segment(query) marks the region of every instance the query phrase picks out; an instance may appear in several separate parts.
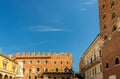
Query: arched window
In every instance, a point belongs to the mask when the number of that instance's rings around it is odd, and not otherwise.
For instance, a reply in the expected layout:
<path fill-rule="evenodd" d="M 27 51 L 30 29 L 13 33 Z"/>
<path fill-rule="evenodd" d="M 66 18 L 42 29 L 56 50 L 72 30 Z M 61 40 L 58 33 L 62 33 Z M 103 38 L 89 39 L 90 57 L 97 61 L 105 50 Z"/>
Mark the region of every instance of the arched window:
<path fill-rule="evenodd" d="M 6 69 L 7 67 L 7 63 L 9 62 L 5 59 L 3 59 L 3 68 Z"/>
<path fill-rule="evenodd" d="M 107 35 L 105 35 L 104 38 L 105 41 L 107 39 Z"/>
<path fill-rule="evenodd" d="M 37 76 L 35 76 L 35 79 L 37 79 Z"/>
<path fill-rule="evenodd" d="M 0 79 L 2 79 L 2 74 L 0 72 Z"/>
<path fill-rule="evenodd" d="M 56 64 L 56 61 L 54 61 L 54 64 Z"/>
<path fill-rule="evenodd" d="M 106 25 L 104 25 L 103 28 L 104 31 L 106 29 Z"/>
<path fill-rule="evenodd" d="M 106 68 L 109 68 L 109 63 L 106 63 Z"/>
<path fill-rule="evenodd" d="M 32 60 L 31 61 L 30 59 L 29 64 L 32 64 Z"/>
<path fill-rule="evenodd" d="M 10 76 L 9 79 L 12 79 L 12 76 Z"/>
<path fill-rule="evenodd" d="M 45 72 L 48 72 L 48 68 L 45 68 Z"/>
<path fill-rule="evenodd" d="M 111 3 L 111 7 L 112 9 L 115 4 L 115 2 L 113 0 Z"/>
<path fill-rule="evenodd" d="M 117 26 L 115 24 L 112 29 L 112 33 L 113 32 L 117 29 Z"/>
<path fill-rule="evenodd" d="M 4 79 L 8 79 L 8 75 L 6 75 L 5 74 Z"/>
<path fill-rule="evenodd" d="M 57 68 L 54 70 L 57 72 L 60 70 Z"/>
<path fill-rule="evenodd" d="M 102 9 L 102 11 L 105 7 L 105 4 L 103 4 Z"/>
<path fill-rule="evenodd" d="M 59 63 L 62 64 L 62 61 Z"/>
<path fill-rule="evenodd" d="M 29 79 L 31 79 L 31 76 L 29 76 Z"/>
<path fill-rule="evenodd" d="M 29 73 L 33 72 L 32 71 L 32 69 L 29 69 Z"/>
<path fill-rule="evenodd" d="M 45 64 L 48 64 L 48 61 L 46 59 Z"/>
<path fill-rule="evenodd" d="M 38 59 L 37 64 L 40 64 L 40 61 Z"/>
<path fill-rule="evenodd" d="M 39 72 L 40 70 L 40 68 L 36 68 L 36 72 Z"/>
<path fill-rule="evenodd" d="M 69 64 L 68 60 L 66 63 L 67 64 Z"/>
<path fill-rule="evenodd" d="M 64 70 L 64 72 L 69 72 L 71 70 L 67 67 L 65 67 Z"/>
<path fill-rule="evenodd" d="M 103 19 L 107 18 L 106 17 L 105 13 L 103 16 Z"/>
<path fill-rule="evenodd" d="M 118 57 L 116 58 L 115 59 L 115 65 L 119 64 L 120 62 Z"/>
<path fill-rule="evenodd" d="M 117 16 L 116 15 L 114 12 L 112 15 L 112 19 L 113 19 Z"/>

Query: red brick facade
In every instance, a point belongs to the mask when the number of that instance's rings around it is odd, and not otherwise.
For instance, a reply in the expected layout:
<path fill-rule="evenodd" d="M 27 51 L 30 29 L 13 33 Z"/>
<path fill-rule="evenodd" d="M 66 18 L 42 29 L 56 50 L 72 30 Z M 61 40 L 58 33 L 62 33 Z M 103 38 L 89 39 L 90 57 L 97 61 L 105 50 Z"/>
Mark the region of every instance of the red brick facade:
<path fill-rule="evenodd" d="M 102 56 L 103 72 L 103 79 L 119 79 L 120 77 L 120 0 L 99 0 L 99 7 L 100 23 L 100 35 L 104 41 L 104 44 L 102 50 Z"/>
<path fill-rule="evenodd" d="M 24 70 L 23 68 L 24 72 L 24 79 L 37 79 L 39 75 L 40 76 L 43 72 L 65 72 L 65 68 L 67 67 L 68 69 L 72 69 L 72 56 L 71 52 L 70 54 L 65 54 L 67 53 L 61 54 L 62 53 L 57 54 L 53 53 L 52 56 L 50 53 L 46 54 L 47 53 L 42 53 L 42 55 L 39 54 L 41 53 L 32 53 L 30 56 L 30 53 L 26 53 L 26 55 L 22 54 L 18 55 L 20 54 L 18 53 L 15 54 L 15 59 L 13 59 L 17 62 L 21 59 L 23 61 L 24 65 Z"/>

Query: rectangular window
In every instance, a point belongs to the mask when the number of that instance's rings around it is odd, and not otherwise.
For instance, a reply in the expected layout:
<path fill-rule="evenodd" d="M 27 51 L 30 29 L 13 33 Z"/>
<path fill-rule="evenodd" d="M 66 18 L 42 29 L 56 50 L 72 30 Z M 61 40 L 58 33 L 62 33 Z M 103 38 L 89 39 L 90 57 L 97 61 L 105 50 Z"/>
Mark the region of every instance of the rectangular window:
<path fill-rule="evenodd" d="M 23 64 L 25 64 L 25 61 L 23 61 Z"/>
<path fill-rule="evenodd" d="M 100 72 L 102 72 L 102 64 L 100 64 Z"/>
<path fill-rule="evenodd" d="M 102 57 L 101 50 L 99 50 L 99 57 Z"/>
<path fill-rule="evenodd" d="M 92 75 L 94 75 L 94 69 L 92 69 Z"/>
<path fill-rule="evenodd" d="M 40 68 L 37 68 L 36 71 L 39 72 L 40 70 Z"/>
<path fill-rule="evenodd" d="M 91 70 L 89 70 L 89 76 L 91 76 Z"/>
<path fill-rule="evenodd" d="M 94 68 L 95 71 L 95 75 L 96 73 L 96 66 L 95 69 Z"/>
<path fill-rule="evenodd" d="M 31 76 L 29 76 L 29 79 L 31 79 Z"/>
<path fill-rule="evenodd" d="M 29 69 L 29 73 L 33 72 L 32 71 L 32 69 Z"/>
<path fill-rule="evenodd" d="M 30 61 L 29 64 L 32 64 L 32 61 Z"/>
<path fill-rule="evenodd" d="M 45 64 L 48 64 L 48 61 L 46 59 Z"/>
<path fill-rule="evenodd" d="M 25 73 L 25 68 L 23 68 L 23 73 Z"/>
<path fill-rule="evenodd" d="M 40 61 L 38 59 L 37 64 L 40 64 Z"/>

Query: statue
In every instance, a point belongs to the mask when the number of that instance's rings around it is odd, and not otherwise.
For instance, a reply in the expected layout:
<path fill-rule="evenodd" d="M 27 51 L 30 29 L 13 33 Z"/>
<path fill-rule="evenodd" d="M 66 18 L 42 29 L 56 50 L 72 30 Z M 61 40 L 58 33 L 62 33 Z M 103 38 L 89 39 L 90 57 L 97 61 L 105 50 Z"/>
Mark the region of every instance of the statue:
<path fill-rule="evenodd" d="M 21 59 L 18 63 L 18 75 L 23 75 L 23 61 Z"/>
<path fill-rule="evenodd" d="M 18 74 L 17 74 L 15 79 L 24 79 L 23 70 L 23 61 L 21 60 L 19 60 L 18 65 Z"/>

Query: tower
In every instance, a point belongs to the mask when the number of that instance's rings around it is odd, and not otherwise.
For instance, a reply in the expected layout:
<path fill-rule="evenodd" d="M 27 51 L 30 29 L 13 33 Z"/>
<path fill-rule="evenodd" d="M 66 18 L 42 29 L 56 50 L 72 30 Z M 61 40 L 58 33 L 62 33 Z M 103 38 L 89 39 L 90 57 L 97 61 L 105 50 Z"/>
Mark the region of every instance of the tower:
<path fill-rule="evenodd" d="M 103 79 L 119 79 L 120 77 L 120 70 L 119 72 L 120 68 L 120 0 L 99 0 L 99 14 L 100 18 L 99 16 L 100 20 L 100 37 L 101 35 L 103 42 L 104 40 L 104 44 L 102 50 L 102 56 L 103 72 Z"/>

